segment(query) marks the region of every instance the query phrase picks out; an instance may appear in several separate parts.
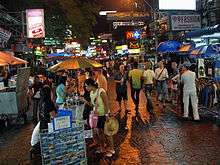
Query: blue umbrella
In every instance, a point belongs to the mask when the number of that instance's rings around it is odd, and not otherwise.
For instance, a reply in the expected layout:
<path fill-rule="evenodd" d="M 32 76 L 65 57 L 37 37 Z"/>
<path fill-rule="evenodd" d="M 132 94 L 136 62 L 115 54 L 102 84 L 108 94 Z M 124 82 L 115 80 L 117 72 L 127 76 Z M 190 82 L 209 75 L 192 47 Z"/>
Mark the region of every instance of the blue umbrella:
<path fill-rule="evenodd" d="M 216 44 L 211 44 L 206 47 L 206 49 L 203 49 L 201 52 L 201 56 L 205 58 L 220 57 L 220 43 Z"/>
<path fill-rule="evenodd" d="M 168 41 L 160 43 L 157 48 L 157 52 L 162 53 L 164 53 L 177 52 L 181 46 L 181 43 L 177 41 L 171 40 L 173 41 Z"/>
<path fill-rule="evenodd" d="M 191 50 L 190 53 L 189 52 L 191 58 L 196 58 L 201 57 L 202 51 L 203 53 L 205 49 L 206 50 L 208 46 L 206 45 L 201 45 L 203 46 L 199 46 Z"/>

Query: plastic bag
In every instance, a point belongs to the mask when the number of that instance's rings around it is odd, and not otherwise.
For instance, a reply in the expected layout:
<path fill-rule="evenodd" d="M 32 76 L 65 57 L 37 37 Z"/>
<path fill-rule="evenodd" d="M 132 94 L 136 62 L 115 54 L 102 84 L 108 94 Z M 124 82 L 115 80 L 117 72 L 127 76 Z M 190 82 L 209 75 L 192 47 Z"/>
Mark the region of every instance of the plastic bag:
<path fill-rule="evenodd" d="M 89 124 L 91 128 L 96 128 L 97 127 L 98 119 L 98 115 L 93 111 L 92 110 L 89 116 Z"/>

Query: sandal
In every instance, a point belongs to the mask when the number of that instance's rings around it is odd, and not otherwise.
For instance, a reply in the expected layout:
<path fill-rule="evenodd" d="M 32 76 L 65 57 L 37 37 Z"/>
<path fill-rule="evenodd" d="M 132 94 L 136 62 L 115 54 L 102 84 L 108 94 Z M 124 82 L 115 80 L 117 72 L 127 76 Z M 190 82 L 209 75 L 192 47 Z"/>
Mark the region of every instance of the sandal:
<path fill-rule="evenodd" d="M 99 150 L 96 150 L 95 153 L 96 154 L 100 154 L 103 153 Z"/>
<path fill-rule="evenodd" d="M 105 154 L 105 156 L 110 158 L 111 157 L 114 155 L 109 151 Z"/>
<path fill-rule="evenodd" d="M 110 154 L 111 152 L 113 156 L 115 154 L 115 150 L 109 150 Z"/>
<path fill-rule="evenodd" d="M 105 153 L 105 150 L 100 148 L 98 148 L 95 152 L 96 154 L 100 154 Z"/>

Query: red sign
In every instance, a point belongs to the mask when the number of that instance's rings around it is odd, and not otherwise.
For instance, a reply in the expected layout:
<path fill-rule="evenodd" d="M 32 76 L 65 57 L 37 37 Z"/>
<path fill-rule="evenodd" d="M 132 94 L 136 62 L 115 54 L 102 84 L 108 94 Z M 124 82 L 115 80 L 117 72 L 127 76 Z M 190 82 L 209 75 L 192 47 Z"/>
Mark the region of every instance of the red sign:
<path fill-rule="evenodd" d="M 134 37 L 134 33 L 132 31 L 128 31 L 127 33 L 126 31 L 126 39 L 133 39 Z"/>

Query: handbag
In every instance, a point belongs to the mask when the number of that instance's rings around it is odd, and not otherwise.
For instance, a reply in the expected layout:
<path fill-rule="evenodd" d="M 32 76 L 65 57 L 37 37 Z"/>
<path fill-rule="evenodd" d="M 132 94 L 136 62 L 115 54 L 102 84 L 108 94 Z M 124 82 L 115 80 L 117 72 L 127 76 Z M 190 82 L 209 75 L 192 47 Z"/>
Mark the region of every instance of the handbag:
<path fill-rule="evenodd" d="M 165 68 L 164 67 L 158 76 L 156 80 L 159 81 L 158 79 L 160 78 Z"/>
<path fill-rule="evenodd" d="M 89 119 L 89 124 L 91 128 L 96 128 L 97 127 L 98 119 L 98 114 L 94 112 L 97 110 L 98 106 L 98 100 L 99 94 L 99 90 L 98 88 L 96 99 L 94 110 L 90 112 Z"/>

